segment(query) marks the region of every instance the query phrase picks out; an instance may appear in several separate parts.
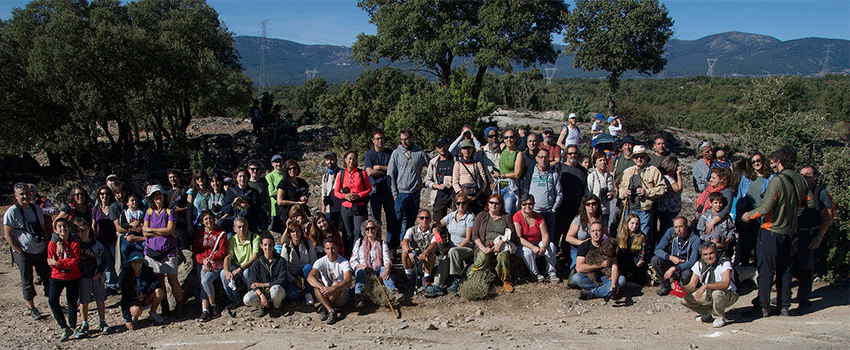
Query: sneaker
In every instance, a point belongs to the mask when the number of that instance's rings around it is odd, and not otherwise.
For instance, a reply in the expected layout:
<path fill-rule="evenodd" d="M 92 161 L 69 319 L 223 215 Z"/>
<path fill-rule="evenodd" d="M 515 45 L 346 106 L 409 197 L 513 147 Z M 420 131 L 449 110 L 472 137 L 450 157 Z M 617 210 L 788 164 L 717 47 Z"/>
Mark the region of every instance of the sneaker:
<path fill-rule="evenodd" d="M 545 279 L 546 278 L 542 275 L 536 275 L 536 279 L 538 283 L 542 283 Z"/>
<path fill-rule="evenodd" d="M 396 289 L 391 291 L 392 296 L 391 294 L 392 301 L 398 302 L 404 298 L 404 295 L 401 293 Z"/>
<path fill-rule="evenodd" d="M 455 278 L 454 278 L 451 284 L 447 289 L 448 292 L 457 293 L 460 283 L 460 279 L 461 278 L 457 277 Z"/>
<path fill-rule="evenodd" d="M 548 277 L 551 283 L 561 283 L 561 279 L 556 275 L 552 275 Z"/>
<path fill-rule="evenodd" d="M 579 295 L 579 299 L 582 300 L 589 300 L 593 298 L 593 295 L 591 291 L 587 290 L 581 290 Z"/>
<path fill-rule="evenodd" d="M 205 322 L 209 321 L 212 317 L 211 313 L 207 310 L 203 310 L 203 311 L 199 319 L 201 322 Z"/>
<path fill-rule="evenodd" d="M 89 332 L 89 326 L 87 322 L 84 322 L 78 326 L 75 330 L 78 333 L 82 333 L 84 334 Z"/>
<path fill-rule="evenodd" d="M 431 285 L 431 286 L 426 287 L 424 292 L 424 296 L 428 298 L 433 298 L 445 295 L 445 293 L 442 288 L 439 287 L 435 285 Z"/>
<path fill-rule="evenodd" d="M 73 335 L 72 333 L 71 338 L 75 339 L 79 339 L 87 337 L 87 335 L 86 333 L 82 333 L 76 330 L 74 330 Z"/>
<path fill-rule="evenodd" d="M 109 327 L 105 320 L 101 320 L 99 325 L 99 329 L 104 333 L 109 333 L 110 328 Z"/>
<path fill-rule="evenodd" d="M 211 308 L 211 319 L 217 318 L 221 316 L 221 309 L 214 305 L 212 305 Z"/>
<path fill-rule="evenodd" d="M 165 319 L 164 321 L 163 317 L 156 313 L 150 313 L 150 319 L 152 319 L 156 325 L 161 325 L 165 323 Z"/>
<path fill-rule="evenodd" d="M 257 318 L 261 318 L 268 314 L 268 312 L 267 308 L 259 307 L 255 312 L 255 317 Z"/>
<path fill-rule="evenodd" d="M 69 328 L 65 328 L 63 331 L 62 336 L 61 336 L 59 341 L 62 342 L 68 341 L 70 338 L 74 333 L 74 331 L 73 330 Z"/>
<path fill-rule="evenodd" d="M 326 308 L 322 307 L 321 308 L 319 311 L 321 321 L 325 321 L 327 320 L 329 316 L 327 315 L 329 314 Z"/>
<path fill-rule="evenodd" d="M 30 310 L 30 314 L 34 321 L 35 320 L 39 320 L 43 317 L 42 316 L 39 311 L 35 308 L 31 308 Z"/>
<path fill-rule="evenodd" d="M 336 323 L 338 316 L 337 317 L 337 312 L 334 310 L 329 312 L 327 318 L 325 322 L 329 325 L 334 325 L 332 324 Z"/>
<path fill-rule="evenodd" d="M 365 303 L 363 299 L 361 294 L 355 294 L 354 297 L 354 302 L 355 308 L 361 308 L 365 306 Z"/>
<path fill-rule="evenodd" d="M 761 308 L 761 313 L 762 317 L 769 317 L 770 315 L 770 313 L 769 308 L 765 307 L 763 308 Z"/>
<path fill-rule="evenodd" d="M 430 276 L 426 276 L 428 277 L 423 277 L 422 282 L 422 287 L 427 287 L 431 285 L 432 283 L 432 277 Z"/>
<path fill-rule="evenodd" d="M 780 310 L 780 316 L 790 316 L 790 311 L 788 307 L 782 307 Z"/>
<path fill-rule="evenodd" d="M 669 285 L 663 285 L 656 291 L 657 295 L 662 296 L 668 295 L 672 290 Z"/>
<path fill-rule="evenodd" d="M 611 289 L 613 290 L 609 290 L 609 291 L 603 298 L 605 302 L 608 302 L 616 295 L 617 291 L 616 289 Z"/>
<path fill-rule="evenodd" d="M 313 295 L 309 294 L 306 294 L 305 297 L 305 301 L 308 306 L 310 306 L 314 305 L 315 301 Z"/>
<path fill-rule="evenodd" d="M 704 315 L 700 315 L 695 318 L 697 320 L 704 323 L 708 323 L 714 321 L 714 319 L 712 315 L 711 314 L 708 314 Z"/>
<path fill-rule="evenodd" d="M 508 293 L 512 293 L 514 292 L 514 288 L 511 282 L 505 282 L 504 281 L 503 286 Z"/>
<path fill-rule="evenodd" d="M 722 327 L 726 325 L 726 321 L 725 317 L 722 317 L 715 319 L 712 324 L 712 325 L 714 328 L 718 328 Z"/>

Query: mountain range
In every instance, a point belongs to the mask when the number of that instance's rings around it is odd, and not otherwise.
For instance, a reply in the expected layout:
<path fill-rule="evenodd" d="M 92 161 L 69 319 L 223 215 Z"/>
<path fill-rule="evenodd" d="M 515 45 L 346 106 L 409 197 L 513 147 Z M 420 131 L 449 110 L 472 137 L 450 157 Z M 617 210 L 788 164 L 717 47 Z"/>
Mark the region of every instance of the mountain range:
<path fill-rule="evenodd" d="M 807 38 L 784 41 L 768 36 L 738 32 L 728 32 L 691 40 L 670 39 L 665 48 L 668 62 L 664 71 L 654 76 L 639 75 L 635 72 L 624 73 L 623 78 L 669 78 L 705 75 L 709 74 L 709 60 L 713 60 L 713 75 L 727 77 L 751 77 L 797 75 L 802 76 L 815 76 L 826 73 L 839 74 L 850 74 L 850 40 L 817 38 Z M 313 76 L 319 76 L 331 83 L 353 81 L 367 69 L 354 63 L 351 47 L 327 45 L 306 45 L 286 40 L 237 35 L 234 47 L 239 51 L 245 71 L 257 85 L 262 81 L 262 61 L 260 49 L 264 42 L 267 47 L 265 76 L 267 85 L 299 85 Z M 552 78 L 603 78 L 607 76 L 607 71 L 586 71 L 573 67 L 573 57 L 562 53 L 555 64 L 538 65 L 541 70 L 545 67 L 556 67 Z M 415 68 L 404 63 L 390 64 L 403 69 Z M 454 65 L 460 65 L 465 62 L 465 58 L 455 58 Z M 377 68 L 391 63 L 383 61 L 378 65 L 373 64 L 370 68 Z M 517 64 L 513 71 L 530 69 Z M 563 51 L 564 45 L 555 44 L 556 49 Z M 495 71 L 498 75 L 504 72 Z"/>

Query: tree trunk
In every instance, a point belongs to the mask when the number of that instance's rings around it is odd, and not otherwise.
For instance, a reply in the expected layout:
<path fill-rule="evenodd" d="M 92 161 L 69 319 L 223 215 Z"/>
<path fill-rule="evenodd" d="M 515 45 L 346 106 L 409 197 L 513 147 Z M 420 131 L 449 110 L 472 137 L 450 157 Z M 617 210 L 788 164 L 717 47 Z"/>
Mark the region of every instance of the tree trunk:
<path fill-rule="evenodd" d="M 616 105 L 614 100 L 617 92 L 619 88 L 619 79 L 622 74 L 622 71 L 612 71 L 608 77 L 609 88 L 608 103 L 608 112 L 609 116 L 615 115 L 616 109 L 615 110 Z"/>
<path fill-rule="evenodd" d="M 62 163 L 61 159 L 62 159 L 61 155 L 55 152 L 56 151 L 46 150 L 47 157 L 49 165 L 51 172 L 59 172 L 66 167 Z"/>
<path fill-rule="evenodd" d="M 446 61 L 438 63 L 435 69 L 439 80 L 443 85 L 447 86 L 450 84 L 451 74 L 451 62 L 454 57 L 449 57 Z"/>
<path fill-rule="evenodd" d="M 479 67 L 470 93 L 471 97 L 477 101 L 481 91 L 481 87 L 485 73 L 487 69 L 486 67 Z"/>
<path fill-rule="evenodd" d="M 108 120 L 106 119 L 100 119 L 98 123 L 101 129 L 102 129 L 110 143 L 110 148 L 115 148 L 116 144 L 115 140 L 111 134 L 109 130 L 108 124 Z"/>
<path fill-rule="evenodd" d="M 164 128 L 162 115 L 163 111 L 161 107 L 154 108 L 153 115 L 154 122 L 153 129 L 153 135 L 154 137 L 156 154 L 162 154 L 164 150 L 163 139 L 163 132 Z"/>

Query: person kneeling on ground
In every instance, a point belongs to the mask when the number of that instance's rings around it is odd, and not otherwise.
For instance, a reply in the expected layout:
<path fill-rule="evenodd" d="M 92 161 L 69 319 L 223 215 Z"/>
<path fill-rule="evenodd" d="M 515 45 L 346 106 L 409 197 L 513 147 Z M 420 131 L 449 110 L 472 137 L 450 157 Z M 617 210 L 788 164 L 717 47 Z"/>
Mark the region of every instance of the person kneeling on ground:
<path fill-rule="evenodd" d="M 589 226 L 590 239 L 581 244 L 578 248 L 576 260 L 576 272 L 572 277 L 574 283 L 582 289 L 579 296 L 581 300 L 586 300 L 594 298 L 605 298 L 606 302 L 616 293 L 618 289 L 625 285 L 626 281 L 625 276 L 620 275 L 615 255 L 598 263 L 592 262 L 587 259 L 588 255 L 595 250 L 600 249 L 604 241 L 604 225 L 599 222 L 595 222 Z M 610 278 L 601 273 L 607 268 L 611 268 Z"/>
<path fill-rule="evenodd" d="M 125 268 L 121 288 L 122 292 L 121 305 L 122 312 L 127 330 L 133 330 L 135 322 L 145 309 L 150 309 L 149 316 L 157 324 L 165 324 L 164 319 L 156 312 L 162 301 L 166 296 L 166 291 L 161 282 L 147 265 L 147 261 L 143 256 L 141 252 L 133 252 L 126 263 L 130 268 Z"/>
<path fill-rule="evenodd" d="M 657 277 L 660 282 L 660 286 L 657 293 L 660 297 L 669 294 L 672 289 L 670 285 L 673 280 L 678 281 L 681 285 L 690 280 L 691 268 L 699 258 L 699 247 L 700 241 L 699 236 L 690 232 L 687 219 L 683 217 L 678 217 L 673 220 L 673 227 L 666 232 L 657 246 L 651 264 L 656 273 Z"/>
<path fill-rule="evenodd" d="M 682 287 L 687 294 L 681 302 L 685 306 L 699 314 L 697 318 L 703 322 L 713 322 L 713 327 L 723 327 L 726 323 L 725 310 L 736 302 L 738 298 L 736 286 L 732 281 L 733 266 L 727 259 L 718 257 L 718 249 L 714 242 L 709 241 L 701 243 L 700 250 L 701 260 L 692 267 L 692 275 L 688 284 Z"/>
<path fill-rule="evenodd" d="M 243 296 L 243 303 L 247 306 L 254 306 L 258 307 L 256 317 L 262 317 L 266 315 L 270 306 L 269 297 L 272 301 L 272 305 L 275 309 L 279 308 L 285 295 L 284 283 L 292 278 L 286 268 L 286 261 L 279 256 L 274 249 L 275 245 L 274 237 L 267 234 L 262 237 L 260 246 L 262 253 L 249 270 L 249 284 L 250 291 Z"/>
<path fill-rule="evenodd" d="M 352 277 L 351 267 L 348 261 L 338 254 L 337 240 L 332 237 L 327 237 L 322 243 L 324 251 L 326 255 L 316 261 L 308 276 L 308 283 L 313 286 L 315 295 L 322 305 L 320 312 L 322 321 L 326 321 L 327 324 L 332 324 L 336 322 L 338 318 L 337 312 L 333 307 L 340 307 L 346 304 L 350 299 L 348 287 L 350 286 Z"/>
<path fill-rule="evenodd" d="M 391 277 L 392 264 L 387 243 L 380 239 L 380 234 L 381 226 L 373 219 L 369 219 L 361 224 L 363 237 L 355 242 L 350 263 L 355 271 L 355 293 L 354 300 L 356 309 L 364 306 L 364 301 L 362 295 L 366 279 L 369 274 L 375 274 L 379 276 L 386 287 L 392 291 L 394 299 L 398 300 L 401 296 Z"/>

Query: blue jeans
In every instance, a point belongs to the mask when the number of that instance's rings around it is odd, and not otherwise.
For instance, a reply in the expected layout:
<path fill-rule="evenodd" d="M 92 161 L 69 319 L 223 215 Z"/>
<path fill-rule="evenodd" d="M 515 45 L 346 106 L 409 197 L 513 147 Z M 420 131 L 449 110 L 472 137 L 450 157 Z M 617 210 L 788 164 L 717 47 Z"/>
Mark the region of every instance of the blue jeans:
<path fill-rule="evenodd" d="M 301 295 L 302 288 L 300 289 L 292 282 L 287 281 L 284 285 L 284 289 L 286 293 L 286 298 L 290 300 L 295 299 Z M 300 275 L 295 278 L 302 277 L 302 284 L 304 287 L 303 291 L 306 293 L 312 293 L 313 289 L 307 282 L 307 277 L 309 273 L 312 268 L 312 264 L 306 264 L 302 269 Z"/>
<path fill-rule="evenodd" d="M 393 233 L 392 238 L 388 240 L 389 249 L 394 250 L 400 245 L 401 237 L 408 227 L 411 227 L 415 224 L 420 204 L 420 197 L 421 191 L 417 191 L 410 193 L 399 193 L 395 201 L 395 209 L 396 217 L 400 225 L 401 230 L 397 234 Z"/>
<path fill-rule="evenodd" d="M 516 206 L 517 198 L 514 192 L 510 188 L 506 186 L 506 187 L 500 189 L 500 195 L 502 196 L 504 203 L 504 209 L 508 214 L 513 215 L 517 210 Z"/>
<path fill-rule="evenodd" d="M 118 288 L 118 275 L 115 270 L 115 249 L 116 245 L 114 244 L 106 245 L 108 244 L 103 244 L 104 248 L 103 258 L 103 262 L 106 266 L 106 269 L 104 273 L 106 278 L 106 287 L 110 289 L 114 289 Z"/>
<path fill-rule="evenodd" d="M 575 267 L 576 263 L 577 253 L 577 247 L 575 246 L 570 245 L 570 270 L 571 270 Z"/>
<path fill-rule="evenodd" d="M 362 294 L 366 278 L 368 273 L 366 269 L 357 269 L 355 272 L 355 294 Z M 384 285 L 392 291 L 397 289 L 392 278 L 383 281 Z M 379 270 L 372 270 L 372 273 L 376 274 L 381 281 L 382 279 L 380 276 L 386 268 L 382 266 Z"/>
<path fill-rule="evenodd" d="M 246 286 L 250 285 L 248 277 L 248 270 L 243 270 L 241 274 L 240 278 L 234 277 L 236 283 L 237 289 L 232 289 L 229 285 L 229 281 L 225 277 L 224 269 L 222 269 L 220 273 L 220 277 L 225 293 L 230 301 L 234 301 L 241 300 L 242 296 L 238 292 L 238 287 L 240 280 Z M 227 270 L 232 271 L 240 266 L 235 265 L 231 265 Z"/>
<path fill-rule="evenodd" d="M 583 290 L 590 290 L 595 298 L 601 298 L 608 294 L 612 286 L 612 281 L 602 274 L 598 280 L 602 285 L 598 285 L 584 274 L 577 272 L 572 277 L 573 282 Z M 625 285 L 626 281 L 625 277 L 621 275 L 618 279 L 617 284 L 617 288 L 620 288 Z"/>
<path fill-rule="evenodd" d="M 371 217 L 381 223 L 382 217 L 381 212 L 382 208 L 387 221 L 381 224 L 387 232 L 387 241 L 391 248 L 395 248 L 389 241 L 391 237 L 398 236 L 402 234 L 395 211 L 395 203 L 391 191 L 385 182 L 381 185 L 376 185 L 373 189 L 370 199 L 370 203 Z M 400 238 L 395 246 L 396 248 L 400 243 Z M 351 250 L 353 247 L 349 247 Z"/>
<path fill-rule="evenodd" d="M 651 222 L 653 218 L 652 211 L 635 210 L 626 208 L 626 215 L 631 214 L 636 214 L 640 220 L 641 230 L 643 233 L 648 235 Z M 626 225 L 628 223 L 623 222 L 622 225 Z"/>

